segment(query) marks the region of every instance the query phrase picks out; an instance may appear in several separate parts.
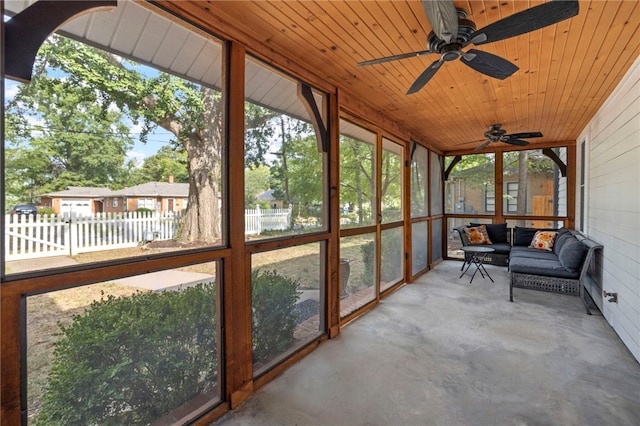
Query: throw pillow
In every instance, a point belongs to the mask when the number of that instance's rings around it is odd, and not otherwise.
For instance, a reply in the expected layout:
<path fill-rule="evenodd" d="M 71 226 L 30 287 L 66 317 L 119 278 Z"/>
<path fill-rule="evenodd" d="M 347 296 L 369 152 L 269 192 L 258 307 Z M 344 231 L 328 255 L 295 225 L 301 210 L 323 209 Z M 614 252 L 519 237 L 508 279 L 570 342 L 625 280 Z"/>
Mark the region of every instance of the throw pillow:
<path fill-rule="evenodd" d="M 493 244 L 501 243 L 504 244 L 508 244 L 509 242 L 507 236 L 507 223 L 500 223 L 498 224 L 485 224 L 487 231 L 489 237 Z M 477 223 L 469 223 L 473 227 L 482 225 L 483 224 Z"/>
<path fill-rule="evenodd" d="M 487 232 L 485 224 L 477 227 L 470 227 L 466 228 L 466 232 L 469 238 L 470 244 L 474 245 L 487 244 L 492 244 Z"/>
<path fill-rule="evenodd" d="M 530 246 L 534 236 L 537 231 L 558 231 L 557 229 L 541 228 L 536 228 L 522 227 L 516 226 L 514 230 L 514 239 L 513 246 Z"/>
<path fill-rule="evenodd" d="M 535 234 L 529 247 L 529 248 L 533 248 L 548 251 L 552 251 L 554 242 L 556 237 L 558 233 L 554 231 L 542 231 L 538 230 Z"/>

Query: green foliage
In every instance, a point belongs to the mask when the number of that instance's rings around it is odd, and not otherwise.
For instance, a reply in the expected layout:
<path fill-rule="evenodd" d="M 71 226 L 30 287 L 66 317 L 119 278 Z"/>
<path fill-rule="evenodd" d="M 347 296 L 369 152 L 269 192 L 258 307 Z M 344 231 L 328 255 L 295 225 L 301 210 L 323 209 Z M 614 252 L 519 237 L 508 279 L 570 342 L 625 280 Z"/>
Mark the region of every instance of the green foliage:
<path fill-rule="evenodd" d="M 257 195 L 269 189 L 269 180 L 271 175 L 269 167 L 265 165 L 258 165 L 245 168 L 245 208 L 249 209 L 254 208 L 257 203 Z M 261 208 L 270 206 L 269 202 L 259 202 Z"/>
<path fill-rule="evenodd" d="M 55 214 L 54 209 L 51 207 L 38 207 L 38 214 L 42 216 L 49 216 Z"/>
<path fill-rule="evenodd" d="M 376 245 L 374 241 L 370 241 L 360 246 L 361 253 L 364 266 L 361 279 L 361 283 L 368 285 L 374 283 L 375 266 L 376 250 L 375 252 Z"/>
<path fill-rule="evenodd" d="M 316 137 L 310 124 L 287 116 L 282 115 L 273 120 L 279 127 L 279 150 L 271 168 L 271 182 L 270 186 L 274 191 L 274 195 L 278 200 L 283 200 L 285 206 L 295 203 L 305 207 L 323 204 L 323 184 L 324 180 L 323 161 L 323 153 L 319 151 Z"/>
<path fill-rule="evenodd" d="M 397 257 L 393 256 L 385 256 L 384 253 L 396 253 L 398 248 L 403 246 L 402 234 L 397 232 L 390 232 L 383 234 L 381 250 L 382 256 L 380 268 L 380 282 L 389 282 L 396 279 L 401 275 L 402 269 L 402 263 L 398 261 Z M 372 241 L 364 244 L 360 247 L 364 266 L 362 281 L 364 283 L 369 283 L 373 282 L 373 276 L 375 269 L 375 242 Z"/>
<path fill-rule="evenodd" d="M 136 209 L 135 212 L 142 213 L 153 213 L 154 210 L 149 208 L 141 207 L 140 207 Z"/>
<path fill-rule="evenodd" d="M 189 179 L 189 175 L 187 155 L 186 151 L 170 145 L 163 145 L 157 153 L 144 159 L 142 167 L 132 170 L 128 180 L 130 185 L 134 185 L 149 182 L 168 182 L 170 176 L 173 176 L 175 182 L 188 183 Z"/>
<path fill-rule="evenodd" d="M 293 310 L 301 294 L 299 280 L 293 279 L 280 275 L 275 271 L 265 271 L 257 269 L 252 272 L 252 332 L 253 362 L 259 362 L 264 361 L 287 350 L 294 341 L 294 332 L 300 316 Z"/>
<path fill-rule="evenodd" d="M 6 188 L 22 197 L 27 190 L 36 195 L 65 188 L 69 186 L 105 186 L 120 179 L 126 153 L 133 143 L 128 127 L 124 124 L 122 111 L 100 104 L 97 93 L 86 87 L 77 87 L 66 79 L 48 72 L 37 72 L 31 84 L 18 86 L 18 92 L 6 105 L 7 127 L 5 138 L 10 152 L 6 159 L 7 173 L 23 186 Z"/>
<path fill-rule="evenodd" d="M 357 224 L 361 225 L 371 221 L 371 207 L 375 199 L 375 151 L 373 145 L 353 138 L 342 135 L 340 142 L 340 201 L 343 205 L 347 203 L 352 206 L 357 214 Z"/>
<path fill-rule="evenodd" d="M 36 425 L 98 424 L 107 425 L 127 425 L 148 424 L 196 397 L 214 388 L 217 378 L 216 287 L 214 282 L 181 290 L 152 293 L 137 293 L 128 297 L 109 296 L 93 303 L 83 314 L 75 315 L 70 326 L 60 325 L 62 337 L 55 345 L 54 356 L 41 410 L 35 421 Z"/>

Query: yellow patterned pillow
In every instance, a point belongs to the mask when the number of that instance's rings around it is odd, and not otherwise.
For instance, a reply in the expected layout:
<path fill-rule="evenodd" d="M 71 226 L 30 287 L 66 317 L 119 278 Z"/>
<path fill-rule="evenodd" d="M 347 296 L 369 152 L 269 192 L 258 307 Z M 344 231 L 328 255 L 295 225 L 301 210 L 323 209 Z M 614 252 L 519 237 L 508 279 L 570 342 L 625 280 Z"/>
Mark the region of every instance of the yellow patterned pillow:
<path fill-rule="evenodd" d="M 487 232 L 485 225 L 481 225 L 476 227 L 467 227 L 466 230 L 471 245 L 488 244 L 492 244 Z"/>
<path fill-rule="evenodd" d="M 552 251 L 556 236 L 557 236 L 558 232 L 552 231 L 542 231 L 538 230 L 535 234 L 529 247 L 529 248 L 533 248 L 548 251 Z"/>

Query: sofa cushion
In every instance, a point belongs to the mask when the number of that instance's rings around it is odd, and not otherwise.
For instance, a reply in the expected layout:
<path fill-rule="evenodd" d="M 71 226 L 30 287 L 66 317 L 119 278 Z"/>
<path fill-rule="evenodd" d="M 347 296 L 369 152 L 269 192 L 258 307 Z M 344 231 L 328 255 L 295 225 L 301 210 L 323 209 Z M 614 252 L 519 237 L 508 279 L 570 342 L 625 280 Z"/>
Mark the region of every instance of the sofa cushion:
<path fill-rule="evenodd" d="M 515 246 L 511 248 L 510 259 L 515 258 L 532 258 L 536 259 L 558 261 L 558 258 L 556 254 L 552 252 L 535 249 L 530 248 L 522 246 Z"/>
<path fill-rule="evenodd" d="M 467 227 L 466 230 L 467 235 L 471 244 L 471 245 L 492 244 L 492 242 L 488 235 L 485 225 L 481 225 L 476 227 Z"/>
<path fill-rule="evenodd" d="M 509 254 L 512 247 L 508 244 L 504 243 L 494 244 L 496 243 L 486 246 L 494 249 L 496 254 Z"/>
<path fill-rule="evenodd" d="M 537 230 L 528 248 L 532 248 L 540 250 L 552 251 L 555 240 L 558 233 L 555 231 L 545 231 Z"/>
<path fill-rule="evenodd" d="M 556 238 L 553 248 L 553 252 L 557 254 L 560 250 L 564 244 L 572 235 L 569 231 L 565 230 L 560 230 Z"/>
<path fill-rule="evenodd" d="M 580 273 L 568 271 L 558 260 L 540 259 L 519 257 L 511 257 L 509 263 L 510 272 L 545 276 L 574 279 L 578 277 Z"/>
<path fill-rule="evenodd" d="M 558 260 L 567 271 L 576 273 L 580 271 L 584 258 L 587 253 L 587 247 L 579 241 L 572 235 L 563 245 L 558 254 Z"/>
<path fill-rule="evenodd" d="M 497 224 L 485 224 L 486 229 L 489 237 L 492 243 L 505 244 L 509 243 L 507 236 L 507 223 L 499 223 Z M 483 225 L 478 223 L 470 223 L 470 226 L 478 226 Z"/>
<path fill-rule="evenodd" d="M 520 227 L 516 226 L 514 230 L 514 246 L 529 246 L 531 243 L 535 234 L 538 230 L 545 231 L 558 231 L 557 229 L 541 228 L 536 228 Z"/>
<path fill-rule="evenodd" d="M 466 230 L 467 227 L 464 225 L 462 225 L 455 228 L 459 235 L 462 241 L 464 247 L 471 244 L 467 235 Z"/>

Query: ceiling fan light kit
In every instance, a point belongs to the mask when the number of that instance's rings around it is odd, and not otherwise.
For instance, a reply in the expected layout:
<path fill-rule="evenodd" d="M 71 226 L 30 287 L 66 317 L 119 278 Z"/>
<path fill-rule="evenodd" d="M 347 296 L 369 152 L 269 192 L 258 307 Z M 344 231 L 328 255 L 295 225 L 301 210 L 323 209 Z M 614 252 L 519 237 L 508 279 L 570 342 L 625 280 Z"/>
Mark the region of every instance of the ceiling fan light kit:
<path fill-rule="evenodd" d="M 360 62 L 359 67 L 430 54 L 440 54 L 440 58 L 429 65 L 417 78 L 405 94 L 412 94 L 422 89 L 436 73 L 444 63 L 460 58 L 461 62 L 478 72 L 497 79 L 505 79 L 520 69 L 509 61 L 493 54 L 476 49 L 462 50 L 471 44 L 481 45 L 517 36 L 552 25 L 577 15 L 579 11 L 579 2 L 575 0 L 553 0 L 517 13 L 492 23 L 477 31 L 474 22 L 468 19 L 466 11 L 456 8 L 452 0 L 423 0 L 422 4 L 428 21 L 432 29 L 427 38 L 427 50 L 406 53 Z"/>

